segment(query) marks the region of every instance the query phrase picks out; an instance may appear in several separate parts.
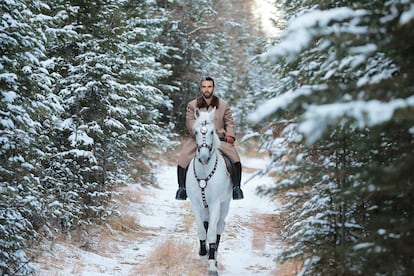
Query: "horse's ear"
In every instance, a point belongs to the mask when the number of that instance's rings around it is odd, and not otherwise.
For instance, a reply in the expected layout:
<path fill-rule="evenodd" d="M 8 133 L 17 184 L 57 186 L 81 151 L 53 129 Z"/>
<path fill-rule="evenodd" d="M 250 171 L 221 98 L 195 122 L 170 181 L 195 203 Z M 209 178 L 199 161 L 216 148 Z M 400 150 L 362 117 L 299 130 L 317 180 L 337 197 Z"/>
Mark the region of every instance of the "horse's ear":
<path fill-rule="evenodd" d="M 196 119 L 200 116 L 200 112 L 199 108 L 196 108 L 194 115 L 195 115 L 195 119 Z"/>

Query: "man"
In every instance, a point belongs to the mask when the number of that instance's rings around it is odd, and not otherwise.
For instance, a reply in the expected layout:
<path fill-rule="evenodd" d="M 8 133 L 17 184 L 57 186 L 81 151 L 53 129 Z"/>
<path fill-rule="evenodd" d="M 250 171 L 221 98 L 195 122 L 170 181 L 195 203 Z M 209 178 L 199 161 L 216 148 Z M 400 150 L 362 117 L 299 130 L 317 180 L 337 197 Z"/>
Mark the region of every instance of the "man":
<path fill-rule="evenodd" d="M 186 126 L 192 135 L 193 129 L 193 125 L 195 120 L 194 113 L 197 107 L 202 111 L 210 111 L 216 106 L 215 117 L 214 123 L 215 121 L 216 132 L 222 142 L 221 141 L 220 149 L 226 156 L 230 158 L 234 165 L 234 172 L 232 177 L 233 187 L 233 199 L 243 199 L 243 193 L 240 187 L 242 167 L 241 168 L 240 158 L 234 144 L 236 136 L 234 126 L 232 114 L 228 103 L 219 98 L 214 95 L 215 84 L 213 78 L 207 77 L 201 80 L 200 85 L 200 89 L 202 96 L 189 102 L 187 106 L 186 117 Z M 185 185 L 187 168 L 189 164 L 194 157 L 197 146 L 193 136 L 184 143 L 177 167 L 177 172 L 179 188 L 176 194 L 176 200 L 185 200 L 187 197 Z"/>

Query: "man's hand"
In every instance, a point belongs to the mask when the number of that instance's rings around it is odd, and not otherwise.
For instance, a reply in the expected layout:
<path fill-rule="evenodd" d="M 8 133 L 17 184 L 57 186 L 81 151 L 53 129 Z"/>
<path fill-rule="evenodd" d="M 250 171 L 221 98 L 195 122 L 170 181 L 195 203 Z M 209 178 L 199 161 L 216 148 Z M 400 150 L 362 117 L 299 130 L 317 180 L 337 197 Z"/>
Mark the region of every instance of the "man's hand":
<path fill-rule="evenodd" d="M 236 141 L 235 140 L 232 136 L 226 136 L 225 139 L 226 142 L 232 144 Z"/>

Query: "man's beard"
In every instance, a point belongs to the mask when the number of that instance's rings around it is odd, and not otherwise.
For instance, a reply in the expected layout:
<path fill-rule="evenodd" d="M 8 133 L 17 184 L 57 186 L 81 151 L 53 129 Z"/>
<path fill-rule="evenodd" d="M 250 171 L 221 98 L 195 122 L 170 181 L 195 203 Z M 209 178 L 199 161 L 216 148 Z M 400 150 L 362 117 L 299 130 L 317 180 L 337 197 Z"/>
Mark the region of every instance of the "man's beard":
<path fill-rule="evenodd" d="M 207 95 L 205 94 L 203 94 L 203 97 L 206 99 L 210 99 L 213 95 L 213 93 L 211 93 Z"/>

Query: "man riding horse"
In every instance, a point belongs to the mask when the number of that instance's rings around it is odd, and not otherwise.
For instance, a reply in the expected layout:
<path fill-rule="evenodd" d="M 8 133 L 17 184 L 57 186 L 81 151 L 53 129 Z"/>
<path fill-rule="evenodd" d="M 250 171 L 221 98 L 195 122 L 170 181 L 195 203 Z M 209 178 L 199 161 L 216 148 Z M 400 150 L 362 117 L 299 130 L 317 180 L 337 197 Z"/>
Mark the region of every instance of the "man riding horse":
<path fill-rule="evenodd" d="M 230 159 L 234 167 L 232 176 L 233 188 L 233 200 L 243 199 L 243 193 L 240 187 L 242 168 L 239 155 L 234 144 L 236 136 L 234 126 L 232 114 L 228 103 L 214 95 L 215 84 L 213 78 L 207 77 L 201 80 L 200 85 L 200 89 L 202 96 L 189 102 L 187 106 L 186 117 L 186 126 L 192 136 L 183 144 L 183 148 L 178 163 L 177 172 L 179 188 L 176 194 L 176 200 L 185 200 L 187 197 L 185 181 L 186 183 L 186 173 L 189 164 L 194 157 L 197 146 L 194 138 L 193 127 L 195 119 L 194 113 L 197 108 L 201 111 L 211 111 L 214 107 L 216 108 L 214 121 L 217 135 L 218 135 L 221 141 L 220 149 L 222 153 Z"/>

